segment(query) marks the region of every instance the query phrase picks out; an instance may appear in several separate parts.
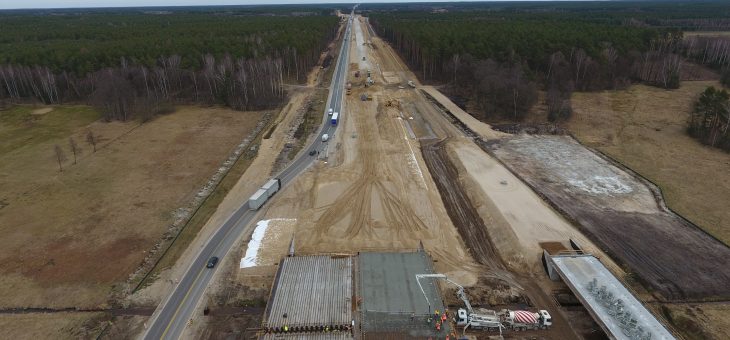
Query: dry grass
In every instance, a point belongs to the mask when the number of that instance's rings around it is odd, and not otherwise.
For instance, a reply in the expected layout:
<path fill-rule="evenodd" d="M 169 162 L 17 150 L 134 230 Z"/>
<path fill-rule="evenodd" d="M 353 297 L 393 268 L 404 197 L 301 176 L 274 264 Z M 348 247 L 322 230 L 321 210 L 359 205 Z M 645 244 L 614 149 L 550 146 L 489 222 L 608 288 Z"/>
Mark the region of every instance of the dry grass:
<path fill-rule="evenodd" d="M 683 32 L 684 37 L 693 36 L 706 36 L 719 37 L 723 37 L 730 36 L 730 31 L 687 31 Z"/>
<path fill-rule="evenodd" d="M 0 328 L 2 331 L 2 338 L 18 340 L 26 339 L 30 340 L 43 339 L 93 339 L 98 333 L 99 329 L 91 329 L 91 323 L 87 320 L 92 320 L 103 317 L 103 313 L 81 313 L 65 312 L 63 313 L 52 313 L 8 314 L 0 315 Z"/>
<path fill-rule="evenodd" d="M 661 307 L 661 310 L 667 320 L 688 340 L 703 340 L 707 339 L 718 340 L 725 340 L 730 332 L 730 321 L 728 321 L 727 315 L 730 311 L 730 304 L 726 303 L 707 303 L 705 304 L 672 304 Z"/>
<path fill-rule="evenodd" d="M 13 109 L 1 112 L 0 151 L 0 200 L 5 206 L 0 209 L 0 288 L 0 307 L 93 307 L 105 305 L 110 292 L 134 270 L 172 222 L 174 209 L 185 205 L 216 170 L 235 145 L 248 134 L 260 118 L 261 113 L 241 112 L 215 108 L 185 108 L 142 125 L 134 122 L 112 123 L 93 122 L 99 115 L 85 107 L 61 107 L 42 115 L 31 115 L 31 108 Z M 68 143 L 68 136 L 73 136 L 85 150 L 77 165 L 73 165 Z M 53 144 L 59 144 L 65 149 L 69 159 L 60 173 L 53 157 Z M 84 142 L 84 134 L 89 129 L 103 137 L 96 154 Z"/>
<path fill-rule="evenodd" d="M 700 92 L 710 85 L 719 86 L 715 81 L 684 81 L 680 89 L 669 91 L 642 85 L 635 85 L 626 90 L 595 93 L 575 93 L 573 97 L 574 115 L 568 126 L 582 142 L 608 154 L 659 185 L 669 206 L 725 243 L 730 245 L 730 210 L 726 206 L 730 199 L 730 174 L 727 170 L 730 163 L 730 154 L 702 145 L 685 133 L 687 116 Z"/>

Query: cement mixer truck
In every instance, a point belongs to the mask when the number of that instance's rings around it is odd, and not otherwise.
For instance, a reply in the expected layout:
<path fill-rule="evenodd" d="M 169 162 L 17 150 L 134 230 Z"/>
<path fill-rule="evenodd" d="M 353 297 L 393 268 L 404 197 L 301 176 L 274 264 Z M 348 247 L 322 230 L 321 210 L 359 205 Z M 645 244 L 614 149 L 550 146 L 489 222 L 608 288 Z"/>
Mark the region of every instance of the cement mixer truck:
<path fill-rule="evenodd" d="M 502 323 L 507 329 L 518 330 L 547 329 L 552 325 L 552 320 L 550 314 L 545 310 L 539 310 L 537 313 L 523 310 L 513 310 L 504 309 L 498 313 L 502 319 Z"/>
<path fill-rule="evenodd" d="M 514 331 L 533 329 L 548 329 L 552 324 L 552 319 L 547 310 L 539 310 L 537 313 L 523 310 L 512 310 L 504 309 L 499 312 L 492 310 L 477 308 L 472 308 L 471 304 L 468 299 L 462 286 L 450 280 L 444 274 L 415 274 L 417 282 L 428 302 L 428 300 L 421 284 L 421 279 L 442 279 L 458 287 L 456 294 L 465 304 L 465 308 L 458 309 L 455 321 L 457 326 L 464 327 L 464 333 L 468 328 L 489 331 L 499 331 L 501 335 L 503 329 L 516 330 Z"/>

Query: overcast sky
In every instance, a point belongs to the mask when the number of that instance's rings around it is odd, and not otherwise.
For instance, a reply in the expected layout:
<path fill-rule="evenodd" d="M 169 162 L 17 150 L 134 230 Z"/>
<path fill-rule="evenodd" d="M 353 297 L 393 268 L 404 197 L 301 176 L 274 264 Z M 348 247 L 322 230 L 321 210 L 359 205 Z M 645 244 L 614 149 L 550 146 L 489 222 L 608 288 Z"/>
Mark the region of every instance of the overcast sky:
<path fill-rule="evenodd" d="M 361 1 L 339 0 L 214 0 L 210 1 L 200 0 L 0 0 L 0 9 L 39 8 L 67 8 L 90 7 L 126 7 L 149 6 L 178 6 L 201 5 L 238 5 L 261 4 L 320 3 L 353 3 L 376 2 L 444 2 L 450 0 L 367 0 Z"/>

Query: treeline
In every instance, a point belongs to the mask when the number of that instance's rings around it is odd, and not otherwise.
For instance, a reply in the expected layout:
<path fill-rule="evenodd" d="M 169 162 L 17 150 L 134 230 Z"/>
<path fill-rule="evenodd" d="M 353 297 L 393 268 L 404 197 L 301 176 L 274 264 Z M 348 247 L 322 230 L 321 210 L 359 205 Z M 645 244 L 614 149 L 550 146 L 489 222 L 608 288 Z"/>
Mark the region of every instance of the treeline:
<path fill-rule="evenodd" d="M 149 67 L 156 66 L 159 57 L 177 55 L 181 57 L 181 67 L 185 69 L 200 69 L 203 65 L 201 57 L 208 53 L 219 59 L 228 53 L 234 58 L 256 59 L 268 57 L 282 59 L 288 76 L 301 77 L 304 73 L 301 69 L 312 65 L 310 60 L 318 58 L 322 48 L 336 33 L 338 19 L 334 15 L 280 16 L 264 16 L 238 15 L 234 13 L 175 13 L 163 15 L 124 12 L 120 14 L 105 12 L 99 13 L 93 12 L 88 14 L 60 15 L 0 15 L 0 64 L 6 64 L 49 67 L 54 73 L 67 72 L 80 76 L 103 68 L 119 66 L 121 58 L 127 59 L 130 63 Z"/>
<path fill-rule="evenodd" d="M 4 17 L 0 22 L 3 34 L 0 38 L 0 99 L 14 102 L 39 101 L 47 104 L 86 101 L 100 108 L 108 120 L 126 120 L 137 114 L 145 119 L 172 103 L 220 104 L 243 110 L 267 108 L 278 104 L 284 96 L 281 84 L 285 81 L 304 81 L 308 70 L 318 63 L 321 54 L 337 33 L 338 19 L 334 16 L 261 17 L 241 16 L 219 16 L 208 13 L 169 15 L 126 14 L 118 15 L 105 13 L 57 18 L 32 16 Z M 29 28 L 34 24 L 39 24 L 34 30 Z"/>
<path fill-rule="evenodd" d="M 358 10 L 364 13 L 401 12 L 471 12 L 482 17 L 498 20 L 511 19 L 544 19 L 560 21 L 571 21 L 580 20 L 588 22 L 616 25 L 647 26 L 651 27 L 676 28 L 683 30 L 730 30 L 730 5 L 724 0 L 665 0 L 663 1 L 616 1 L 612 2 L 574 1 L 549 2 L 545 1 L 507 2 L 483 2 L 401 3 L 397 4 L 383 3 L 370 3 L 359 5 Z"/>
<path fill-rule="evenodd" d="M 688 133 L 699 140 L 704 144 L 720 148 L 726 151 L 730 151 L 730 94 L 724 89 L 718 90 L 713 87 L 708 87 L 700 96 L 689 119 Z"/>
<path fill-rule="evenodd" d="M 591 91 L 622 88 L 637 80 L 667 88 L 678 88 L 680 79 L 681 57 L 677 48 L 683 39 L 681 33 L 641 27 L 601 24 L 580 20 L 547 20 L 543 13 L 539 20 L 523 19 L 523 14 L 508 15 L 500 19 L 480 12 L 378 14 L 371 15 L 370 21 L 379 34 L 391 43 L 422 80 L 449 84 L 448 90 L 452 96 L 468 98 L 480 109 L 484 120 L 502 119 L 521 120 L 536 102 L 538 89 L 546 91 L 545 102 L 551 122 L 566 119 L 572 114 L 570 99 L 572 91 Z"/>
<path fill-rule="evenodd" d="M 683 54 L 691 60 L 699 64 L 706 65 L 721 72 L 721 82 L 725 87 L 730 87 L 730 37 L 724 36 L 690 36 L 683 39 L 682 50 Z"/>

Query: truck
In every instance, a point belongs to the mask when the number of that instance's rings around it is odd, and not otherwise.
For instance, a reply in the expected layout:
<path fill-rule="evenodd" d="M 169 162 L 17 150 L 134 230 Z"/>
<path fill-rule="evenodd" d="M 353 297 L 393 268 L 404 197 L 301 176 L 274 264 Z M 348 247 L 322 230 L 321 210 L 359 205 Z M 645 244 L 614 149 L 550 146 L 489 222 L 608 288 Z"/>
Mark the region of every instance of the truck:
<path fill-rule="evenodd" d="M 333 126 L 337 125 L 339 117 L 339 113 L 335 111 L 331 118 L 331 123 Z"/>
<path fill-rule="evenodd" d="M 499 313 L 502 319 L 502 324 L 507 328 L 514 330 L 548 329 L 552 324 L 552 320 L 550 314 L 545 310 L 539 310 L 537 313 L 523 310 L 515 310 L 515 311 L 504 309 Z"/>
<path fill-rule="evenodd" d="M 258 189 L 249 199 L 248 205 L 251 210 L 258 210 L 268 199 L 268 197 L 265 189 Z"/>
<path fill-rule="evenodd" d="M 327 142 L 329 137 L 329 135 L 327 134 L 323 134 L 321 138 L 322 142 Z"/>
<path fill-rule="evenodd" d="M 464 333 L 468 327 L 488 331 L 499 331 L 501 335 L 503 329 L 519 330 L 536 329 L 548 329 L 552 324 L 552 320 L 550 314 L 545 310 L 540 310 L 536 313 L 522 310 L 513 310 L 504 309 L 499 312 L 493 310 L 483 309 L 473 309 L 462 286 L 452 281 L 443 274 L 416 274 L 416 280 L 430 307 L 430 303 L 421 284 L 420 280 L 426 278 L 442 279 L 454 285 L 458 288 L 456 294 L 464 303 L 465 307 L 457 310 L 457 314 L 455 320 L 457 326 L 464 327 Z"/>
<path fill-rule="evenodd" d="M 266 191 L 267 195 L 268 199 L 269 198 L 275 194 L 280 188 L 280 179 L 277 178 L 273 178 L 266 183 L 260 188 Z"/>
<path fill-rule="evenodd" d="M 279 178 L 273 178 L 268 181 L 249 198 L 248 205 L 251 210 L 257 210 L 271 197 L 277 192 L 278 192 L 281 186 L 281 182 Z"/>
<path fill-rule="evenodd" d="M 494 310 L 478 309 L 470 314 L 463 308 L 457 311 L 456 325 L 466 328 L 470 327 L 477 330 L 496 331 L 503 328 L 500 317 Z"/>

